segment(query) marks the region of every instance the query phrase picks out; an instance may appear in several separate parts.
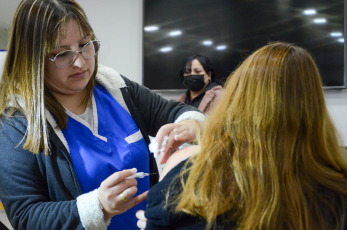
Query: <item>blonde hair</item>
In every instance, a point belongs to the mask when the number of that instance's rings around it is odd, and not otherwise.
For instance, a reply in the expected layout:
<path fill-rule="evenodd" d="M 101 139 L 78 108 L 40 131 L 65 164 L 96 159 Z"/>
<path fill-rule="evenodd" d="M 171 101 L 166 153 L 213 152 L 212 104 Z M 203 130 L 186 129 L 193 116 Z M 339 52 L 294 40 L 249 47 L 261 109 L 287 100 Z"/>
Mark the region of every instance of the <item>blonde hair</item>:
<path fill-rule="evenodd" d="M 347 166 L 344 150 L 339 146 L 338 135 L 326 108 L 319 71 L 310 54 L 302 48 L 291 44 L 279 42 L 265 45 L 251 55 L 229 76 L 223 96 L 208 119 L 200 140 L 201 152 L 191 159 L 192 166 L 182 172 L 181 177 L 189 172 L 188 179 L 183 184 L 183 193 L 179 196 L 176 210 L 204 217 L 208 223 L 207 228 L 211 228 L 218 215 L 231 212 L 231 220 L 237 224 L 238 229 L 341 229 L 344 223 L 347 191 Z"/>
<path fill-rule="evenodd" d="M 63 107 L 49 91 L 45 86 L 44 79 L 44 66 L 46 55 L 58 47 L 59 39 L 65 36 L 68 23 L 71 20 L 76 20 L 83 32 L 90 35 L 92 39 L 96 38 L 83 10 L 77 2 L 72 0 L 24 0 L 19 4 L 14 17 L 9 44 L 0 86 L 0 115 L 2 116 L 7 113 L 7 109 L 11 106 L 19 108 L 26 118 L 28 123 L 26 134 L 26 139 L 23 148 L 35 153 L 43 150 L 46 154 L 49 152 L 48 143 L 48 135 L 47 126 L 45 118 L 45 107 L 56 117 L 59 128 L 66 128 L 67 124 L 67 116 Z M 93 76 L 87 86 L 87 96 L 83 103 L 88 103 L 90 97 L 94 86 L 94 80 L 97 70 L 97 58 Z M 14 111 L 13 109 L 9 113 L 10 116 Z"/>

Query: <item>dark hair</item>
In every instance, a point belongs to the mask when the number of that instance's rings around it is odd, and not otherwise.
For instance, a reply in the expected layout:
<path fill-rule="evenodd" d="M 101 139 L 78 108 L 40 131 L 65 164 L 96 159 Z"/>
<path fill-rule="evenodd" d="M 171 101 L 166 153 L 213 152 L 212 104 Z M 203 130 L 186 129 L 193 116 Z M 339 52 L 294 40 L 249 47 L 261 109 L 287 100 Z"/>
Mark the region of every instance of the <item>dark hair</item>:
<path fill-rule="evenodd" d="M 184 59 L 179 75 L 179 76 L 182 82 L 183 80 L 184 75 L 186 67 L 191 67 L 192 61 L 194 60 L 198 60 L 203 67 L 206 73 L 211 73 L 211 80 L 214 81 L 215 75 L 214 66 L 210 60 L 205 56 L 199 54 L 195 54 Z"/>

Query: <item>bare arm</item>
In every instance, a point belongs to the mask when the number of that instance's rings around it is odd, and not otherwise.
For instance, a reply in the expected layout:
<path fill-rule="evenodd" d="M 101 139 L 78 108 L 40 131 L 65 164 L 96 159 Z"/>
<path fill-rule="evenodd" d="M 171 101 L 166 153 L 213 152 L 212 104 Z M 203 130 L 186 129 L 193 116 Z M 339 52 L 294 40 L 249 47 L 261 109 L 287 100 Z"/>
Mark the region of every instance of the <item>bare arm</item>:
<path fill-rule="evenodd" d="M 160 175 L 159 181 L 161 181 L 165 176 L 168 172 L 181 162 L 186 159 L 197 154 L 199 150 L 199 146 L 197 145 L 192 145 L 194 146 L 190 146 L 177 151 L 169 157 Z"/>

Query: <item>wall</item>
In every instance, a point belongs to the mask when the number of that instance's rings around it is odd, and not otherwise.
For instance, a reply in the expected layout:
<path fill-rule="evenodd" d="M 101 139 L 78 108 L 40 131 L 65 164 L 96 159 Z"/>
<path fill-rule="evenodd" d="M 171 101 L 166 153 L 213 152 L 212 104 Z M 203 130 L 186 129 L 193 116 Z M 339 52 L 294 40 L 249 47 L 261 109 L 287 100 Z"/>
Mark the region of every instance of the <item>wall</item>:
<path fill-rule="evenodd" d="M 341 136 L 343 145 L 347 147 L 347 89 L 342 89 L 344 90 L 325 90 L 325 97 L 328 109 L 334 122 L 335 122 L 337 129 L 339 132 Z"/>
<path fill-rule="evenodd" d="M 7 48 L 8 39 L 9 33 L 9 29 L 0 29 L 0 50 L 8 49 Z"/>
<path fill-rule="evenodd" d="M 98 38 L 102 43 L 99 59 L 99 63 L 112 67 L 125 76 L 139 83 L 142 83 L 142 27 L 143 15 L 142 11 L 143 5 L 143 0 L 104 0 L 100 1 L 88 0 L 79 0 L 80 3 L 84 9 L 95 32 Z"/>
<path fill-rule="evenodd" d="M 143 0 L 104 0 L 100 1 L 88 0 L 79 1 L 85 10 L 94 29 L 99 39 L 102 41 L 102 45 L 99 57 L 101 63 L 112 67 L 122 74 L 139 83 L 142 83 L 143 72 L 142 59 L 142 48 Z M 347 90 L 325 90 L 325 95 L 328 108 L 331 115 L 342 137 L 343 145 L 347 146 Z M 159 91 L 160 94 L 167 98 L 175 98 L 182 92 L 171 92 Z M 2 38 L 7 36 L 3 34 L 0 38 L 0 45 Z"/>

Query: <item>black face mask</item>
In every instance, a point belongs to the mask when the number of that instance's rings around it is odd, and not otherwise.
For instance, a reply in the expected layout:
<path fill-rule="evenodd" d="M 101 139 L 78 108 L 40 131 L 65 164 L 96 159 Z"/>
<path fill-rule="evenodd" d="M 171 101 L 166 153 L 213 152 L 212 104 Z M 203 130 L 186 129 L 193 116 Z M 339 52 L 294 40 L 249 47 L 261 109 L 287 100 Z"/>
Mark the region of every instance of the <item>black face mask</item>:
<path fill-rule="evenodd" d="M 183 79 L 183 85 L 187 87 L 189 90 L 194 91 L 200 91 L 205 85 L 204 79 L 204 75 L 188 75 L 190 76 L 185 76 Z"/>

